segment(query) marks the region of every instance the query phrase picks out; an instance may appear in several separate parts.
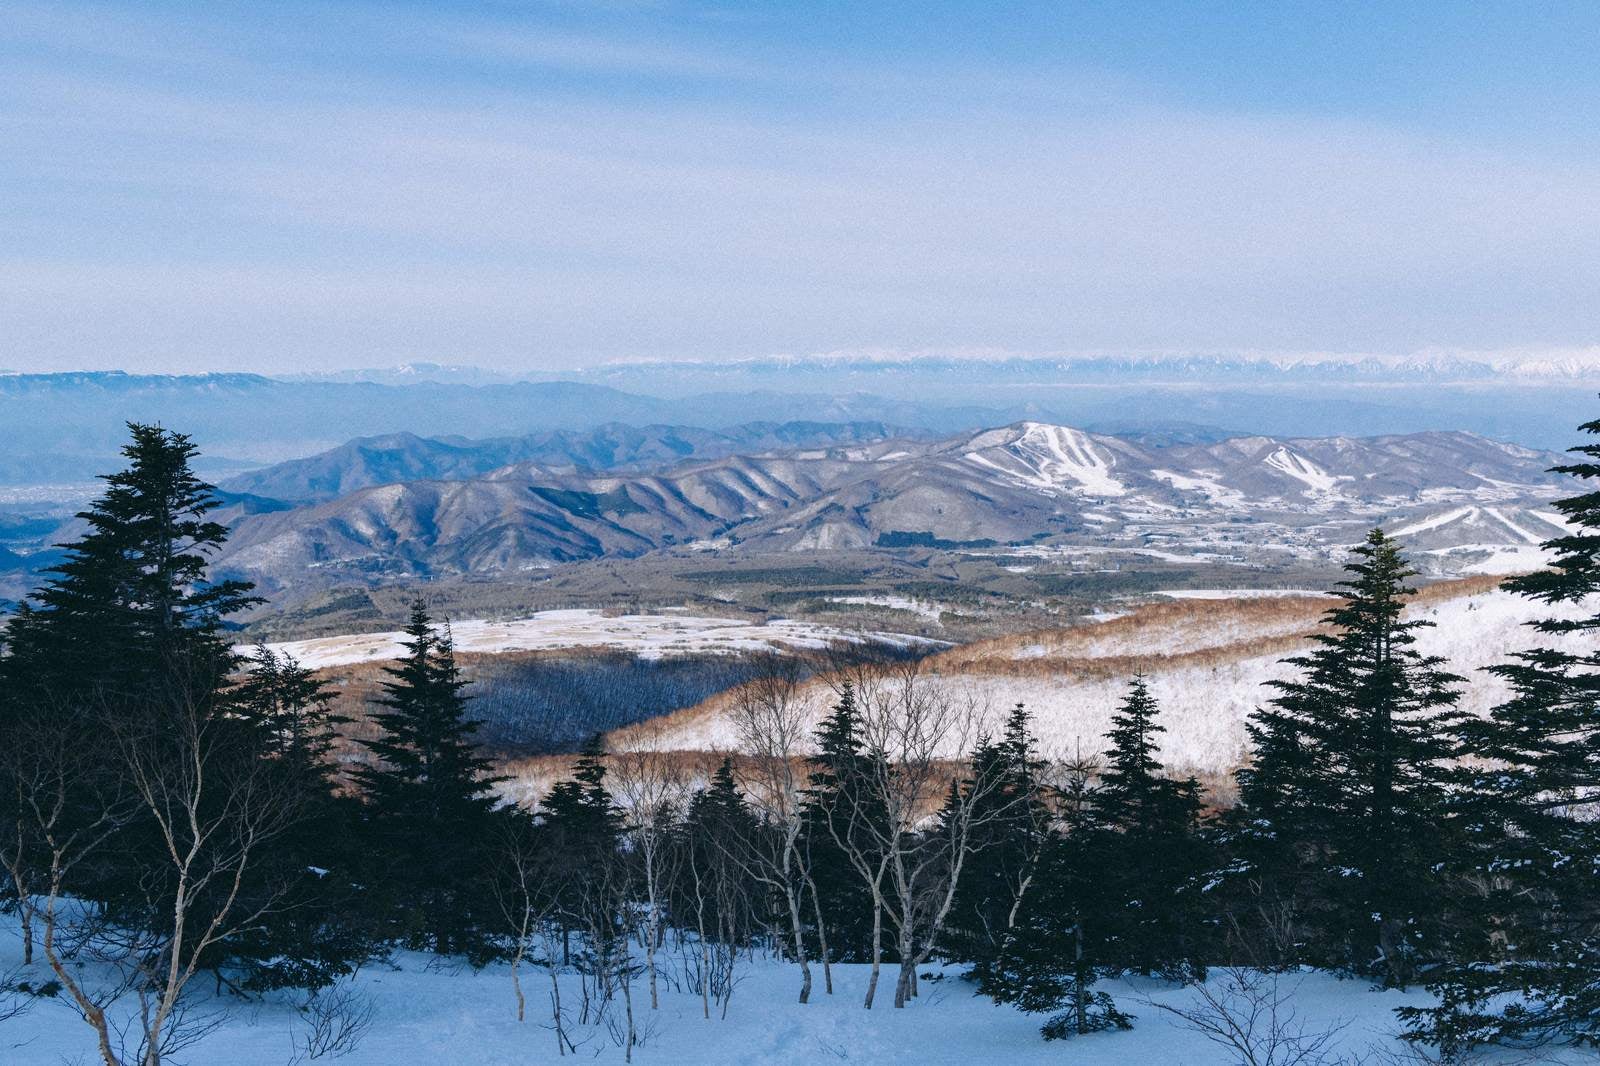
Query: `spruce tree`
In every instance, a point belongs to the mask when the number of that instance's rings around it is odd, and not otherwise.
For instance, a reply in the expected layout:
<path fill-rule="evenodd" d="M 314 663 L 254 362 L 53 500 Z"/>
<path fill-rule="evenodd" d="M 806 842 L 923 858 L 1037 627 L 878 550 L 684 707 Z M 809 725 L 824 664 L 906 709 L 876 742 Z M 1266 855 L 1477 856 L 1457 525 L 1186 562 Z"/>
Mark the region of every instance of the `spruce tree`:
<path fill-rule="evenodd" d="M 1108 961 L 1130 971 L 1179 975 L 1198 967 L 1199 879 L 1208 862 L 1198 831 L 1201 805 L 1198 782 L 1168 780 L 1156 756 L 1158 735 L 1166 730 L 1158 723 L 1159 707 L 1142 676 L 1136 676 L 1113 719 L 1105 768 L 1091 797 L 1101 835 L 1103 890 L 1120 905 L 1110 908 L 1103 922 Z"/>
<path fill-rule="evenodd" d="M 1600 629 L 1600 613 L 1593 598 L 1600 589 L 1600 491 L 1585 491 L 1552 504 L 1572 529 L 1542 545 L 1553 558 L 1548 568 L 1506 581 L 1505 589 L 1547 605 L 1576 604 L 1582 611 L 1533 623 L 1537 632 L 1581 639 L 1523 651 L 1493 670 L 1509 683 L 1511 696 L 1486 717 L 1463 726 L 1466 753 L 1453 804 L 1467 839 L 1449 865 L 1459 887 L 1449 960 L 1428 981 L 1441 1002 L 1436 1009 L 1406 1011 L 1414 1035 L 1455 1054 L 1487 1042 L 1532 1043 L 1554 1040 L 1600 1046 L 1600 823 L 1600 654 L 1583 648 Z M 1600 476 L 1600 443 L 1571 448 L 1581 459 L 1553 469 L 1587 482 Z M 1600 420 L 1580 427 L 1587 434 L 1600 434 Z"/>
<path fill-rule="evenodd" d="M 597 734 L 587 743 L 574 764 L 572 776 L 557 783 L 539 805 L 539 834 L 543 851 L 551 857 L 556 917 L 563 931 L 563 965 L 571 961 L 571 932 L 601 930 L 613 935 L 620 926 L 621 917 L 610 913 L 611 900 L 600 898 L 590 890 L 600 871 L 615 863 L 622 833 L 622 818 L 605 784 L 606 770 L 601 739 Z"/>
<path fill-rule="evenodd" d="M 93 850 L 66 856 L 71 871 L 62 889 L 98 908 L 125 941 L 140 940 L 153 957 L 164 951 L 250 983 L 266 968 L 276 969 L 272 984 L 316 985 L 348 966 L 350 952 L 331 931 L 346 924 L 325 922 L 319 930 L 295 933 L 309 895 L 322 893 L 286 841 L 307 835 L 308 809 L 327 800 L 328 780 L 320 774 L 289 787 L 281 760 L 271 754 L 231 678 L 241 663 L 232 648 L 229 618 L 258 601 L 245 582 L 212 579 L 207 569 L 228 532 L 210 517 L 216 494 L 190 468 L 196 449 L 189 437 L 154 426 L 131 424 L 126 469 L 102 478 L 107 488 L 79 517 L 86 530 L 7 627 L 7 655 L 0 657 L 0 733 L 26 715 L 35 753 L 53 750 L 71 759 L 63 820 L 52 827 L 57 840 L 94 840 Z M 195 931 L 229 926 L 242 923 L 218 940 Z M 229 851 L 251 838 L 272 840 L 272 845 Z M 79 839 L 73 829 L 93 824 L 103 828 Z M 106 834 L 106 812 L 121 812 Z M 0 735 L 0 748 L 19 748 Z"/>
<path fill-rule="evenodd" d="M 865 750 L 853 685 L 846 681 L 834 706 L 818 725 L 814 738 L 817 749 L 805 794 L 803 841 L 806 857 L 805 875 L 814 898 L 814 909 L 825 928 L 817 932 L 827 943 L 827 961 L 865 961 L 872 956 L 872 894 L 850 853 L 853 849 L 859 858 L 871 850 L 871 834 L 864 820 L 881 817 L 878 804 L 869 797 L 865 776 L 872 771 L 871 756 Z"/>
<path fill-rule="evenodd" d="M 1097 764 L 1080 756 L 1067 767 L 1066 783 L 1061 791 L 1060 829 L 1047 840 L 1038 864 L 1037 884 L 1025 898 L 995 960 L 976 971 L 981 991 L 999 1002 L 1014 1003 L 1025 1012 L 1051 1014 L 1040 1030 L 1049 1040 L 1111 1029 L 1130 1029 L 1132 1021 L 1104 991 L 1093 987 L 1101 976 L 1117 972 L 1106 936 L 1106 919 L 1117 904 L 1104 875 L 1108 829 L 1100 822 L 1091 782 Z"/>
<path fill-rule="evenodd" d="M 441 954 L 460 953 L 475 955 L 485 950 L 489 902 L 484 891 L 489 842 L 493 839 L 496 815 L 492 763 L 477 752 L 472 740 L 479 723 L 468 716 L 468 700 L 448 632 L 436 630 L 422 600 L 413 604 L 404 644 L 406 655 L 390 668 L 372 719 L 381 731 L 375 739 L 362 741 L 377 760 L 353 773 L 365 797 L 377 872 L 392 937 L 411 946 L 429 948 Z"/>
<path fill-rule="evenodd" d="M 1043 779 L 1044 761 L 1038 758 L 1028 711 L 1019 702 L 1008 715 L 999 742 L 982 739 L 972 755 L 972 780 L 1000 780 L 1000 786 L 979 796 L 970 817 L 975 829 L 947 925 L 946 948 L 952 957 L 974 963 L 976 977 L 993 964 L 1037 874 L 1040 858 L 1047 840 L 1052 816 Z"/>
<path fill-rule="evenodd" d="M 1446 786 L 1457 751 L 1459 679 L 1443 670 L 1443 661 L 1416 650 L 1417 632 L 1432 623 L 1402 617 L 1414 573 L 1394 541 L 1375 528 L 1345 568 L 1351 577 L 1335 586 L 1344 598 L 1323 616 L 1329 632 L 1314 635 L 1312 651 L 1287 661 L 1299 670 L 1296 678 L 1273 683 L 1278 696 L 1252 717 L 1251 734 L 1258 744 L 1251 767 L 1240 775 L 1242 813 L 1257 841 L 1270 839 L 1280 846 L 1260 852 L 1290 867 L 1273 872 L 1278 883 L 1301 886 L 1308 961 L 1376 977 L 1399 986 L 1415 979 L 1419 965 L 1440 951 L 1438 921 L 1446 896 L 1440 865 L 1450 849 L 1445 808 Z"/>
<path fill-rule="evenodd" d="M 262 757 L 277 778 L 277 788 L 301 809 L 295 826 L 280 836 L 264 864 L 279 899 L 273 904 L 273 918 L 245 932 L 230 964 L 240 971 L 240 986 L 251 991 L 285 987 L 319 988 L 349 972 L 372 953 L 381 932 L 362 889 L 360 805 L 356 798 L 336 793 L 332 755 L 338 727 L 351 719 L 331 711 L 332 694 L 325 683 L 291 657 L 258 643 L 250 662 L 250 672 L 234 691 L 232 699 L 242 719 L 254 729 Z"/>

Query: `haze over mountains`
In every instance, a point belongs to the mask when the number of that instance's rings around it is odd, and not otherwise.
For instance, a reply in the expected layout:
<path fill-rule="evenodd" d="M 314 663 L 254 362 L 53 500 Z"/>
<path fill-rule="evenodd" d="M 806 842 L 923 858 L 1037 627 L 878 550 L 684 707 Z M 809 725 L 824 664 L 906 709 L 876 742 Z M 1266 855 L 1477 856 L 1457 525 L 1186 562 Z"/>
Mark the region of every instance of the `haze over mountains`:
<path fill-rule="evenodd" d="M 463 366 L 408 365 L 385 371 L 338 371 L 283 379 L 253 374 L 139 375 L 111 372 L 0 375 L 0 423 L 8 428 L 0 460 L 0 486 L 83 484 L 116 463 L 125 420 L 158 422 L 191 434 L 202 447 L 203 470 L 213 478 L 333 448 L 358 437 L 406 433 L 429 437 L 516 437 L 562 430 L 589 431 L 609 423 L 691 426 L 717 430 L 752 421 L 873 422 L 943 434 L 1029 420 L 1079 426 L 1100 432 L 1135 433 L 1181 424 L 1219 431 L 1285 436 L 1374 435 L 1457 428 L 1541 448 L 1566 447 L 1573 427 L 1588 417 L 1597 375 L 1592 360 L 1572 356 L 1494 363 L 1467 358 L 1276 360 L 1202 356 L 1149 358 L 1059 358 L 851 355 L 708 362 L 624 363 L 558 373 L 514 374 Z"/>
<path fill-rule="evenodd" d="M 937 439 L 890 437 L 886 426 L 748 426 L 726 434 L 697 434 L 667 428 L 483 442 L 369 441 L 232 480 L 227 487 L 264 497 L 273 488 L 300 503 L 291 507 L 238 506 L 231 515 L 236 530 L 219 565 L 272 586 L 308 578 L 329 582 L 533 571 L 572 561 L 665 551 L 774 552 L 935 548 L 1006 555 L 1092 558 L 1107 551 L 1244 563 L 1281 552 L 1326 559 L 1380 522 L 1401 533 L 1442 571 L 1525 562 L 1534 546 L 1562 529 L 1547 503 L 1562 492 L 1562 480 L 1545 472 L 1560 457 L 1459 432 L 1356 438 L 1239 438 L 1162 446 L 1045 423 L 1027 422 Z M 484 472 L 480 469 L 511 453 L 542 456 Z M 395 469 L 417 477 L 388 484 L 369 483 Z"/>

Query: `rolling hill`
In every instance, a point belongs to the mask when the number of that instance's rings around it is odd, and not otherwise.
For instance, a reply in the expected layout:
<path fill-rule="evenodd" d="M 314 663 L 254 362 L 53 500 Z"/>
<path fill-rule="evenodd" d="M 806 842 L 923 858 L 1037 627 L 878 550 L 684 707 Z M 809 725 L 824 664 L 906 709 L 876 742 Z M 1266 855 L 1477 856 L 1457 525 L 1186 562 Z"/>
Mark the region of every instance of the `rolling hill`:
<path fill-rule="evenodd" d="M 1371 438 L 1241 438 L 1161 447 L 1046 423 L 1026 422 L 946 439 L 859 440 L 876 430 L 846 426 L 827 446 L 789 446 L 636 470 L 564 473 L 538 462 L 521 462 L 465 479 L 407 481 L 370 487 L 280 511 L 231 515 L 236 531 L 219 565 L 272 586 L 316 576 L 332 581 L 534 571 L 568 561 L 675 551 L 791 552 L 815 550 L 928 548 L 1091 561 L 1110 553 L 1245 564 L 1283 555 L 1331 561 L 1374 524 L 1402 531 L 1409 547 L 1440 574 L 1537 566 L 1536 545 L 1563 529 L 1548 503 L 1564 493 L 1563 480 L 1546 472 L 1558 456 L 1454 431 Z M 384 466 L 356 448 L 345 459 L 277 474 L 284 491 L 323 491 L 345 479 L 374 478 Z M 642 433 L 607 441 L 599 457 L 642 467 L 663 451 L 696 444 L 689 434 Z M 428 442 L 423 453 L 398 448 L 399 465 L 449 464 L 450 442 Z M 570 443 L 542 439 L 545 456 L 581 452 Z M 769 446 L 775 431 L 754 428 L 748 439 Z M 730 434 L 703 442 L 710 449 L 729 447 Z M 229 484 L 266 489 L 270 482 Z"/>

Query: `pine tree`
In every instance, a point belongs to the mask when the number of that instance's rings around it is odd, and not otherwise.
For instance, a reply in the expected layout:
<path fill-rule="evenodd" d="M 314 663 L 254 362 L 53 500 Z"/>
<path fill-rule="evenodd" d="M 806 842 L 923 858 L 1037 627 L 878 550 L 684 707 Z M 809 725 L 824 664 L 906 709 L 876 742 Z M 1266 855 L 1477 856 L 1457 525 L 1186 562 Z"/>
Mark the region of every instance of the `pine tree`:
<path fill-rule="evenodd" d="M 287 654 L 278 654 L 260 642 L 250 661 L 250 672 L 233 692 L 233 701 L 242 719 L 255 731 L 261 755 L 279 779 L 279 789 L 301 809 L 297 823 L 280 837 L 264 864 L 271 872 L 264 878 L 282 897 L 274 903 L 272 920 L 262 922 L 242 935 L 231 964 L 240 971 L 240 987 L 253 991 L 287 987 L 319 989 L 347 973 L 370 955 L 380 934 L 362 890 L 360 804 L 352 797 L 335 793 L 332 753 L 339 726 L 351 720 L 331 710 L 332 694 L 325 683 Z"/>
<path fill-rule="evenodd" d="M 872 771 L 871 756 L 865 751 L 854 688 L 846 681 L 834 706 L 819 724 L 814 737 L 817 749 L 805 796 L 803 839 L 806 857 L 805 872 L 822 929 L 817 933 L 827 944 L 827 961 L 865 961 L 872 956 L 873 902 L 871 893 L 850 854 L 850 848 L 862 853 L 870 850 L 870 833 L 863 821 L 881 817 L 878 804 L 870 798 L 864 776 Z"/>
<path fill-rule="evenodd" d="M 384 669 L 388 677 L 372 718 L 381 731 L 377 738 L 363 742 L 377 760 L 353 773 L 366 799 L 382 891 L 393 935 L 403 942 L 443 954 L 483 952 L 488 921 L 484 883 L 496 815 L 491 762 L 477 752 L 472 741 L 479 724 L 467 715 L 466 681 L 460 676 L 449 634 L 436 631 L 423 601 L 413 603 L 404 646 L 407 652 L 397 665 Z"/>
<path fill-rule="evenodd" d="M 1439 951 L 1437 922 L 1446 896 L 1439 865 L 1447 852 L 1446 785 L 1456 751 L 1458 678 L 1444 671 L 1442 660 L 1416 651 L 1416 632 L 1432 623 L 1402 617 L 1414 574 L 1391 539 L 1374 529 L 1345 568 L 1352 577 L 1336 586 L 1346 597 L 1323 616 L 1330 632 L 1315 635 L 1313 651 L 1287 661 L 1299 669 L 1299 678 L 1274 683 L 1277 698 L 1253 716 L 1250 733 L 1259 745 L 1251 767 L 1240 775 L 1243 815 L 1257 842 L 1275 840 L 1274 861 L 1288 866 L 1270 873 L 1279 884 L 1298 884 L 1308 904 L 1303 914 L 1309 945 L 1307 959 L 1403 985 L 1415 978 L 1419 964 Z"/>
<path fill-rule="evenodd" d="M 1577 650 L 1570 640 L 1564 648 L 1535 648 L 1514 654 L 1511 662 L 1492 668 L 1510 684 L 1511 697 L 1484 718 L 1464 725 L 1466 755 L 1453 803 L 1467 839 L 1449 864 L 1459 886 L 1450 959 L 1428 982 L 1441 1001 L 1437 1009 L 1407 1011 L 1413 1034 L 1455 1054 L 1489 1042 L 1529 1043 L 1555 1040 L 1600 1045 L 1600 846 L 1600 653 Z M 1583 605 L 1582 615 L 1540 620 L 1533 628 L 1546 634 L 1588 637 L 1600 631 L 1600 615 L 1591 599 L 1600 589 L 1600 491 L 1586 491 L 1553 504 L 1573 530 L 1542 545 L 1554 558 L 1549 568 L 1507 581 L 1504 588 L 1542 603 Z M 1554 470 L 1586 481 L 1600 477 L 1600 443 L 1572 448 L 1582 458 Z M 1580 427 L 1585 433 L 1600 434 L 1600 420 Z"/>
<path fill-rule="evenodd" d="M 350 961 L 330 922 L 316 934 L 293 934 L 310 876 L 285 844 L 315 820 L 307 810 L 329 799 L 325 776 L 288 788 L 230 679 L 239 664 L 228 629 L 230 616 L 258 602 L 245 582 L 211 579 L 207 569 L 228 531 L 208 516 L 217 503 L 213 490 L 191 472 L 196 449 L 188 437 L 153 426 L 131 424 L 126 469 L 103 478 L 107 488 L 80 517 L 87 529 L 7 628 L 8 654 L 0 659 L 0 733 L 25 714 L 33 739 L 54 738 L 31 750 L 67 753 L 74 787 L 65 794 L 64 822 L 53 827 L 56 840 L 94 839 L 93 850 L 69 855 L 71 873 L 62 889 L 99 907 L 125 941 L 138 940 L 153 958 L 163 951 L 223 974 L 277 968 L 277 984 L 320 985 Z M 113 831 L 77 838 L 73 827 L 111 824 Z M 146 994 L 172 990 L 145 971 Z M 244 851 L 240 841 L 273 841 Z M 232 929 L 218 940 L 202 930 Z"/>
<path fill-rule="evenodd" d="M 1000 786 L 978 798 L 970 819 L 977 828 L 955 896 L 946 939 L 951 957 L 974 963 L 974 975 L 981 979 L 984 970 L 993 964 L 1037 874 L 1040 858 L 1047 840 L 1052 816 L 1042 776 L 1045 762 L 1037 757 L 1029 713 L 1019 702 L 1008 716 L 999 742 L 981 739 L 971 758 L 973 780 L 1000 780 Z M 945 809 L 955 810 L 953 800 Z"/>
<path fill-rule="evenodd" d="M 103 709 L 118 715 L 139 714 L 137 707 L 185 696 L 202 701 L 221 691 L 237 661 L 223 632 L 224 619 L 259 601 L 245 582 L 206 580 L 209 559 L 224 543 L 228 530 L 206 516 L 217 504 L 212 488 L 194 475 L 189 464 L 198 452 L 189 437 L 154 426 L 129 423 L 131 441 L 122 450 L 128 468 L 102 478 L 107 487 L 88 509 L 76 515 L 89 529 L 79 540 L 62 546 L 66 555 L 7 625 L 4 670 L 11 699 L 51 703 L 69 714 Z"/>
<path fill-rule="evenodd" d="M 539 833 L 544 853 L 551 857 L 556 916 L 563 930 L 563 966 L 571 961 L 570 933 L 599 930 L 614 936 L 621 923 L 621 916 L 610 913 L 610 900 L 600 898 L 589 889 L 600 871 L 615 862 L 622 835 L 622 819 L 605 784 L 606 772 L 601 738 L 597 735 L 588 742 L 574 764 L 572 776 L 556 784 L 539 806 Z"/>
<path fill-rule="evenodd" d="M 1060 831 L 1047 838 L 1039 863 L 1036 887 L 1026 896 L 994 962 L 978 971 L 979 989 L 999 1002 L 1015 1003 L 1023 1012 L 1052 1014 L 1040 1029 L 1048 1040 L 1112 1029 L 1130 1029 L 1132 1021 L 1104 991 L 1093 988 L 1098 978 L 1118 969 L 1110 960 L 1103 922 L 1116 905 L 1103 874 L 1108 830 L 1099 820 L 1091 782 L 1097 764 L 1080 756 L 1067 766 L 1067 778 L 1061 794 Z"/>
<path fill-rule="evenodd" d="M 1165 730 L 1158 722 L 1159 708 L 1142 676 L 1136 676 L 1112 721 L 1106 767 L 1091 797 L 1098 826 L 1105 832 L 1100 841 L 1104 866 L 1102 890 L 1119 903 L 1103 919 L 1108 959 L 1128 970 L 1175 975 L 1198 966 L 1199 880 L 1208 860 L 1198 834 L 1201 803 L 1197 781 L 1175 781 L 1164 777 L 1157 756 L 1157 736 Z"/>

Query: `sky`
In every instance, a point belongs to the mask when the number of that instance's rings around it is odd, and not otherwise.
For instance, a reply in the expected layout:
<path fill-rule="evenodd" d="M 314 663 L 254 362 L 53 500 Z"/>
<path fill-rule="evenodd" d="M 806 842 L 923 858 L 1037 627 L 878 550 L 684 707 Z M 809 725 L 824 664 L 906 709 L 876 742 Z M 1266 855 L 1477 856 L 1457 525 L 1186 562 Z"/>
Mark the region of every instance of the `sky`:
<path fill-rule="evenodd" d="M 1600 345 L 1600 5 L 1589 3 L 1215 3 L 675 2 L 81 3 L 0 0 L 0 368 L 301 371 L 424 360 L 518 370 L 573 368 L 622 359 L 711 359 L 853 350 L 1043 353 L 1535 351 Z"/>

